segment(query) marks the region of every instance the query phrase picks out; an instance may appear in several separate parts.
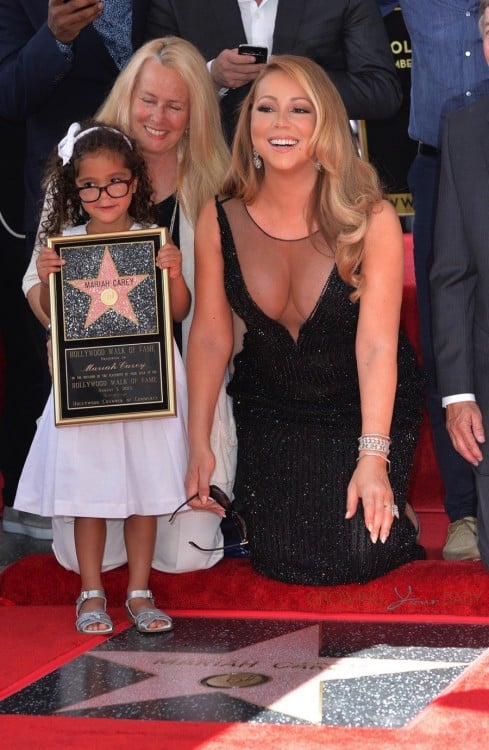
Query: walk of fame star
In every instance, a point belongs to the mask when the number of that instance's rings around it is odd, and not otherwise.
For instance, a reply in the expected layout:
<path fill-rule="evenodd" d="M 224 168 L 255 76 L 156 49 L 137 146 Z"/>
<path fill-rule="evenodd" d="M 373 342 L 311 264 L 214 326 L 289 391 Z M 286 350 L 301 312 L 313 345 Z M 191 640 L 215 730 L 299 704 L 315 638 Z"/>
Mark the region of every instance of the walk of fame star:
<path fill-rule="evenodd" d="M 108 247 L 106 245 L 97 277 L 71 280 L 66 282 L 91 297 L 90 305 L 84 325 L 85 330 L 110 309 L 126 318 L 135 324 L 139 322 L 128 295 L 137 286 L 150 275 L 143 274 L 124 276 L 119 275 Z"/>
<path fill-rule="evenodd" d="M 308 621 L 280 619 L 201 617 L 175 617 L 175 631 L 148 638 L 131 628 L 112 637 L 0 702 L 0 714 L 30 714 L 165 721 L 238 722 L 394 728 L 406 726 L 467 669 L 484 670 L 484 663 L 477 665 L 487 648 L 489 636 L 488 626 L 407 622 L 368 622 L 342 620 Z"/>
<path fill-rule="evenodd" d="M 257 709 L 255 721 L 262 712 L 271 712 L 275 719 L 302 723 L 321 724 L 326 707 L 324 701 L 331 698 L 324 688 L 330 682 L 334 693 L 340 698 L 342 682 L 348 684 L 347 692 L 361 697 L 367 683 L 369 692 L 374 692 L 374 706 L 378 706 L 380 717 L 369 715 L 365 725 L 401 726 L 405 723 L 399 693 L 402 682 L 411 672 L 413 676 L 409 684 L 410 704 L 409 719 L 427 702 L 416 703 L 412 695 L 413 684 L 423 682 L 423 672 L 433 688 L 432 698 L 467 666 L 467 660 L 417 656 L 401 658 L 393 654 L 391 658 L 369 658 L 368 654 L 358 654 L 343 658 L 319 656 L 318 652 L 320 640 L 320 627 L 316 624 L 277 637 L 267 638 L 222 653 L 194 650 L 188 651 L 188 643 L 182 651 L 175 645 L 174 650 L 148 651 L 93 651 L 85 657 L 93 660 L 93 670 L 87 667 L 88 673 L 94 672 L 103 660 L 116 668 L 127 667 L 128 683 L 114 684 L 106 691 L 96 691 L 92 696 L 59 709 L 58 714 L 77 715 L 121 715 L 137 701 L 147 711 L 153 703 L 159 718 L 165 718 L 165 701 L 193 699 L 200 720 L 211 720 L 211 716 L 205 716 L 205 702 L 199 703 L 198 698 L 212 695 L 212 705 L 218 701 L 216 686 L 209 683 L 209 679 L 222 677 L 221 700 L 231 694 L 237 711 L 236 700 L 243 705 L 250 704 Z M 389 690 L 395 697 L 394 718 L 389 709 Z M 269 678 L 251 680 L 252 676 Z M 235 680 L 240 675 L 247 680 Z M 338 724 L 347 723 L 343 717 Z M 234 720 L 230 714 L 226 720 Z"/>

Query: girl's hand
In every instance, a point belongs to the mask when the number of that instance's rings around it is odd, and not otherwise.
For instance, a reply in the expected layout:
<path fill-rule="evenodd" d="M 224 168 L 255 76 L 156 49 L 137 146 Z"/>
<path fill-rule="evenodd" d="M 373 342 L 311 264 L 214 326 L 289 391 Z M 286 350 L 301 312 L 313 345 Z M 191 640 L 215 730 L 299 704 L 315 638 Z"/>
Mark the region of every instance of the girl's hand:
<path fill-rule="evenodd" d="M 156 260 L 156 265 L 162 270 L 166 268 L 169 270 L 169 277 L 171 281 L 178 278 L 182 275 L 182 254 L 178 247 L 171 242 L 168 242 L 159 249 Z"/>
<path fill-rule="evenodd" d="M 382 457 L 365 455 L 358 462 L 349 484 L 347 494 L 347 507 L 346 518 L 352 518 L 357 511 L 359 499 L 362 500 L 364 512 L 365 524 L 370 533 L 371 542 L 376 543 L 379 538 L 383 544 L 387 539 L 393 522 L 395 509 L 393 492 L 387 475 L 387 464 Z"/>
<path fill-rule="evenodd" d="M 52 380 L 53 377 L 53 368 L 52 347 L 52 340 L 50 336 L 46 344 L 47 351 L 47 355 L 48 369 Z"/>
<path fill-rule="evenodd" d="M 221 517 L 225 517 L 225 510 L 209 496 L 209 489 L 210 479 L 215 467 L 215 458 L 211 450 L 209 449 L 203 451 L 197 456 L 190 460 L 185 482 L 187 498 L 193 498 L 187 504 L 195 510 L 211 511 Z"/>
<path fill-rule="evenodd" d="M 36 260 L 37 271 L 42 284 L 47 286 L 50 273 L 59 272 L 61 268 L 65 263 L 60 257 L 52 248 L 42 247 Z"/>

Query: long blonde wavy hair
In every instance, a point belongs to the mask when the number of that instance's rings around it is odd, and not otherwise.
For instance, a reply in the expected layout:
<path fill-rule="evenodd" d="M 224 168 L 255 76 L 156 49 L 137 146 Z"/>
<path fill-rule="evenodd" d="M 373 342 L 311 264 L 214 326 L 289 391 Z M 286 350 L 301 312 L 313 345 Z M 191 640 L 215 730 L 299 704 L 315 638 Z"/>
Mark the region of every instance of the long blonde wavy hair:
<path fill-rule="evenodd" d="M 243 103 L 236 129 L 230 166 L 222 187 L 222 193 L 241 199 L 246 203 L 252 203 L 259 192 L 264 170 L 254 168 L 252 155 L 253 147 L 250 128 L 251 112 L 259 82 L 272 72 L 282 72 L 300 85 L 312 102 L 316 113 L 316 125 L 311 138 L 311 159 L 321 163 L 307 218 L 310 231 L 316 225 L 335 254 L 335 261 L 341 278 L 354 289 L 350 298 L 355 301 L 360 297 L 363 280 L 361 266 L 365 238 L 371 213 L 384 197 L 375 169 L 360 157 L 356 149 L 345 108 L 337 90 L 321 67 L 308 58 L 292 55 L 274 56 L 256 79 Z"/>
<path fill-rule="evenodd" d="M 134 89 L 144 63 L 150 59 L 155 59 L 161 64 L 163 71 L 166 66 L 178 72 L 188 88 L 190 107 L 188 134 L 182 137 L 178 149 L 177 189 L 180 202 L 187 217 L 194 225 L 202 205 L 217 193 L 229 163 L 229 153 L 222 131 L 218 98 L 203 57 L 191 43 L 177 37 L 169 36 L 150 41 L 139 48 L 133 55 L 116 80 L 110 93 L 98 112 L 97 117 L 131 134 L 131 107 Z"/>

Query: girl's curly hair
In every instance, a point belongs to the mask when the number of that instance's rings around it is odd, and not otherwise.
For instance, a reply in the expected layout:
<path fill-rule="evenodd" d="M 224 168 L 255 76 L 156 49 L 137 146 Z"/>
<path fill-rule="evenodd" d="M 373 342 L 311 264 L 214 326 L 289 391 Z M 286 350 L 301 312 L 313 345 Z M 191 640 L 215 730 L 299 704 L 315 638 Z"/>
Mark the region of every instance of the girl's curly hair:
<path fill-rule="evenodd" d="M 126 168 L 130 171 L 133 178 L 137 178 L 137 187 L 133 195 L 129 208 L 129 213 L 133 220 L 143 225 L 150 225 L 154 223 L 154 205 L 152 199 L 152 190 L 145 163 L 138 151 L 134 141 L 122 132 L 103 122 L 91 119 L 83 122 L 69 162 L 64 166 L 56 148 L 49 160 L 43 185 L 46 192 L 48 208 L 47 216 L 41 225 L 40 238 L 43 243 L 49 237 L 61 234 L 64 228 L 86 223 L 90 217 L 83 206 L 76 188 L 76 179 L 80 161 L 86 156 L 101 152 L 110 152 L 120 157 Z M 95 129 L 83 136 L 83 131 Z"/>

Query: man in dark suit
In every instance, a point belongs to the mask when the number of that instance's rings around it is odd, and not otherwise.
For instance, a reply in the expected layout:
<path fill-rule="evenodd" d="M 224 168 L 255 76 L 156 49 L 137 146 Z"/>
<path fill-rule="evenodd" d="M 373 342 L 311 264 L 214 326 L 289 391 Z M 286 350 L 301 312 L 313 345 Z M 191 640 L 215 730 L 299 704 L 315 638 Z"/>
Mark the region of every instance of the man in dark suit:
<path fill-rule="evenodd" d="M 448 117 L 443 135 L 441 154 L 441 171 L 435 236 L 434 259 L 431 273 L 433 337 L 439 388 L 446 411 L 446 423 L 454 448 L 473 466 L 478 500 L 477 515 L 478 546 L 483 563 L 489 568 L 489 444 L 484 441 L 489 426 L 489 97 L 485 97 L 465 108 L 455 111 Z M 485 58 L 489 65 L 489 0 L 481 0 L 479 12 Z"/>
<path fill-rule="evenodd" d="M 177 35 L 195 44 L 208 62 L 211 75 L 222 94 L 223 121 L 229 135 L 233 131 L 237 109 L 261 66 L 254 64 L 254 58 L 240 56 L 237 51 L 238 44 L 247 43 L 266 45 L 270 54 L 290 53 L 309 57 L 323 67 L 339 90 L 351 119 L 385 118 L 395 114 L 401 103 L 402 96 L 386 32 L 375 0 L 251 0 L 247 3 L 236 0 L 207 0 L 204 11 L 201 0 L 153 0 L 148 17 L 148 30 L 151 37 Z"/>
<path fill-rule="evenodd" d="M 479 0 L 400 0 L 404 20 L 411 39 L 412 65 L 409 135 L 417 144 L 417 152 L 408 173 L 408 181 L 414 208 L 413 240 L 421 356 L 426 377 L 425 396 L 436 456 L 444 486 L 444 507 L 450 521 L 442 554 L 446 560 L 473 560 L 479 557 L 476 525 L 477 499 L 472 469 L 454 449 L 445 426 L 445 418 L 436 372 L 432 333 L 432 317 L 429 276 L 433 260 L 434 230 L 441 162 L 442 130 L 446 117 L 451 111 L 471 105 L 478 99 L 489 94 L 489 73 L 483 56 L 478 21 Z"/>
<path fill-rule="evenodd" d="M 49 538 L 51 534 L 45 519 L 22 517 L 12 508 L 19 476 L 35 430 L 35 420 L 40 415 L 45 397 L 43 385 L 43 365 L 45 346 L 39 332 L 43 333 L 27 306 L 20 289 L 23 274 L 30 256 L 38 224 L 41 204 L 41 183 L 46 159 L 71 122 L 93 115 L 108 93 L 121 67 L 144 39 L 148 0 L 118 0 L 116 4 L 87 0 L 0 0 L 0 134 L 2 138 L 2 160 L 1 211 L 8 224 L 15 225 L 15 234 L 2 227 L 3 286 L 9 285 L 8 294 L 3 293 L 0 324 L 7 365 L 5 405 L 0 424 L 0 469 L 3 473 L 4 529 L 38 538 Z M 23 224 L 19 227 L 16 218 L 20 203 L 24 203 Z M 24 181 L 12 180 L 13 171 L 21 172 L 24 167 Z M 23 232 L 27 237 L 23 244 L 19 237 Z"/>

